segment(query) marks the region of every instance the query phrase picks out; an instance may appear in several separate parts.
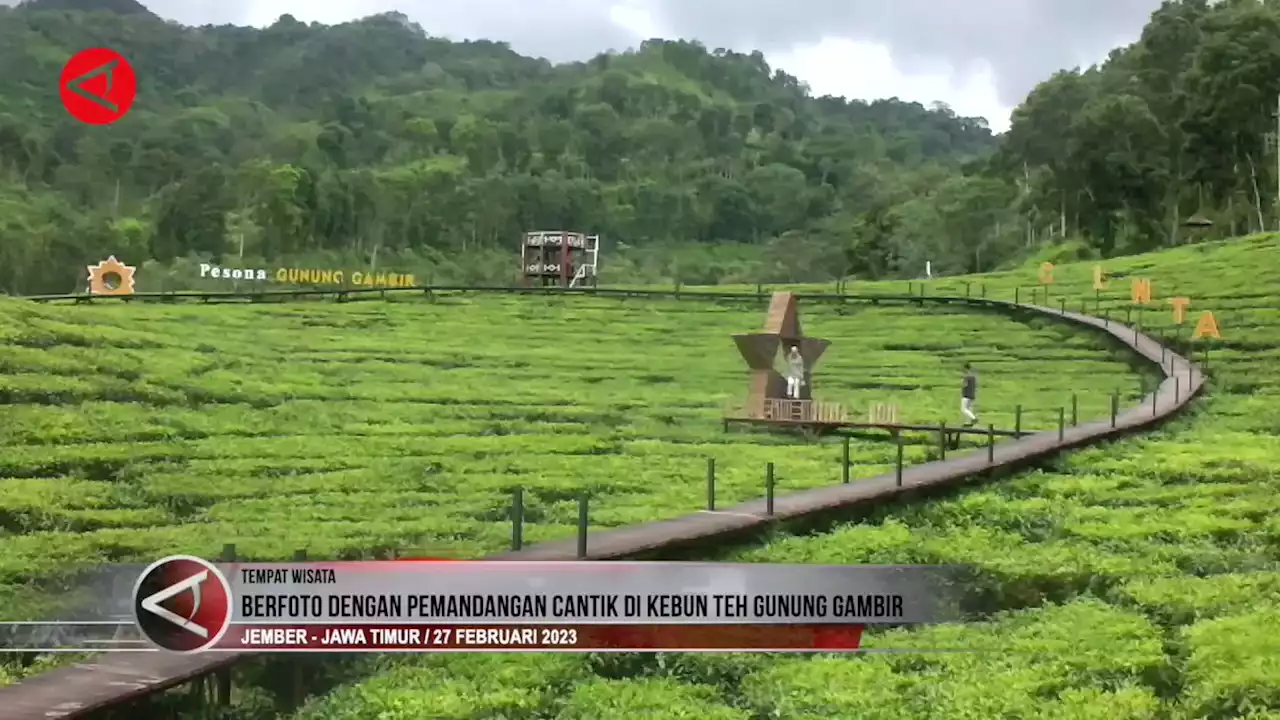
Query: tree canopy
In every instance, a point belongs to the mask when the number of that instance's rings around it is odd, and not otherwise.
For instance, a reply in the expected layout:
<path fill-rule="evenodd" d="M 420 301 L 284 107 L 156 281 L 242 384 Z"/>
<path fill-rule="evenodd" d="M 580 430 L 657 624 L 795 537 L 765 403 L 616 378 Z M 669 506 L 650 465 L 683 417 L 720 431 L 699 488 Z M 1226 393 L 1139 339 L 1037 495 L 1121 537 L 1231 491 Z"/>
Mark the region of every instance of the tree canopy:
<path fill-rule="evenodd" d="M 286 15 L 268 28 L 184 27 L 164 21 L 131 0 L 116 0 L 105 10 L 81 10 L 75 0 L 38 0 L 0 13 L 0 202 L 0 290 L 12 293 L 67 292 L 83 281 L 83 266 L 111 254 L 157 269 L 200 260 L 218 262 L 405 262 L 460 279 L 511 280 L 521 231 L 561 228 L 597 234 L 628 258 L 613 270 L 615 280 L 778 281 L 920 274 L 927 260 L 944 273 L 985 271 L 1071 237 L 1081 252 L 1112 254 L 1183 242 L 1185 217 L 1194 214 L 1233 230 L 1258 229 L 1280 219 L 1268 189 L 1277 186 L 1270 136 L 1280 84 L 1280 6 L 1248 0 L 1168 2 L 1153 15 L 1140 40 L 1099 67 L 1061 72 L 1039 85 L 1015 112 L 1011 131 L 997 139 L 981 119 L 960 117 L 944 105 L 813 97 L 801 81 L 767 65 L 762 55 L 708 49 L 693 41 L 649 40 L 636 48 L 562 66 L 519 55 L 502 42 L 440 40 L 395 12 L 334 26 L 301 23 Z M 138 100 L 127 117 L 109 126 L 82 125 L 62 110 L 55 78 L 72 53 L 93 46 L 111 47 L 126 55 L 138 75 Z"/>
<path fill-rule="evenodd" d="M 1077 236 L 1099 253 L 1139 252 L 1196 239 L 1186 221 L 1210 222 L 1227 234 L 1280 228 L 1280 215 L 1275 136 L 1280 88 L 1280 3 L 1255 0 L 1181 0 L 1165 2 L 1152 16 L 1137 43 L 1114 52 L 1102 66 L 1061 72 L 1039 84 L 1017 110 L 992 169 L 1006 177 L 1022 176 L 1019 206 L 1033 237 Z"/>
<path fill-rule="evenodd" d="M 519 233 L 537 228 L 591 232 L 626 246 L 744 244 L 763 249 L 788 233 L 856 235 L 858 225 L 958 173 L 960 164 L 995 147 L 983 121 L 895 100 L 867 103 L 810 97 L 801 81 L 769 67 L 761 55 L 711 51 L 694 42 L 648 41 L 633 51 L 600 55 L 589 62 L 561 65 L 521 56 L 500 42 L 452 42 L 432 37 L 397 13 L 334 26 L 306 25 L 286 15 L 269 28 L 183 27 L 140 13 L 66 11 L 37 4 L 0 11 L 0 54 L 10 73 L 0 80 L 0 202 L 8 209 L 0 225 L 4 289 L 13 292 L 69 291 L 87 263 L 107 252 L 168 262 L 187 257 L 276 259 L 334 252 L 358 256 L 403 252 L 453 267 L 479 266 L 487 251 L 503 258 L 492 271 L 512 275 Z M 65 114 L 52 79 L 75 50 L 108 46 L 127 56 L 139 77 L 139 98 L 130 114 L 110 127 L 84 126 Z M 786 262 L 780 272 L 807 272 L 797 262 L 844 265 L 848 242 Z"/>

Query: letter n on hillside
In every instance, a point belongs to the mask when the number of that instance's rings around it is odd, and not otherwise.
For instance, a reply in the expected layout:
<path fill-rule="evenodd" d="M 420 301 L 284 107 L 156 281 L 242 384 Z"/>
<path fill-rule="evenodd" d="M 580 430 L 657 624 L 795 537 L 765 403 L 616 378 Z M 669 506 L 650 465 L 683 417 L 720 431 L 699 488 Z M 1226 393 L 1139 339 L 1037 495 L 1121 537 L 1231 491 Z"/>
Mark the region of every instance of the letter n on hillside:
<path fill-rule="evenodd" d="M 1134 278 L 1132 282 L 1131 291 L 1131 298 L 1134 305 L 1145 305 L 1150 303 L 1152 299 L 1152 286 L 1150 278 Z"/>

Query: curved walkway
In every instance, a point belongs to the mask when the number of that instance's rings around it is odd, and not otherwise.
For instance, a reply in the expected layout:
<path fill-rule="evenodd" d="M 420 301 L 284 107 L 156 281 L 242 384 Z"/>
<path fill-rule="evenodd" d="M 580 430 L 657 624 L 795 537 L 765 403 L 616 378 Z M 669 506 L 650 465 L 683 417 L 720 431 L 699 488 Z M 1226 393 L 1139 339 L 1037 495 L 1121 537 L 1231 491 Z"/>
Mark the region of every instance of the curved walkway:
<path fill-rule="evenodd" d="M 1196 364 L 1161 346 L 1158 341 L 1133 328 L 1094 317 L 1053 308 L 977 298 L 939 296 L 935 297 L 837 296 L 829 299 L 878 301 L 899 299 L 914 302 L 939 302 L 1038 312 L 1112 335 L 1142 357 L 1160 367 L 1166 379 L 1138 405 L 1118 412 L 1113 425 L 1111 417 L 1063 429 L 1061 440 L 1056 429 L 1005 442 L 978 451 L 903 469 L 900 484 L 896 473 L 777 497 L 770 516 L 765 500 L 751 501 L 731 508 L 589 534 L 587 559 L 618 559 L 762 529 L 775 522 L 890 499 L 906 492 L 958 484 L 973 478 L 1018 467 L 1062 451 L 1140 431 L 1163 420 L 1185 407 L 1202 389 L 1207 378 Z M 103 655 L 99 661 L 56 669 L 0 689 L 0 715 L 6 720 L 45 720 L 80 717 L 145 697 L 212 673 L 248 658 L 248 654 L 202 654 L 179 656 L 154 652 Z M 536 545 L 488 558 L 508 560 L 578 560 L 577 539 Z"/>

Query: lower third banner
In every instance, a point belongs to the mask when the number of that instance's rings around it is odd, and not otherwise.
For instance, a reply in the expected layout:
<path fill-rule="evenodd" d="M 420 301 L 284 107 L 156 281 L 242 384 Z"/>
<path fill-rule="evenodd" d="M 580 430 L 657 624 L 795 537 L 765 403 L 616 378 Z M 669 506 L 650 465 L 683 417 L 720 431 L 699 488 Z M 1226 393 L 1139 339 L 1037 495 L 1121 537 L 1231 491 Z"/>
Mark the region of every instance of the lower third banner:
<path fill-rule="evenodd" d="M 370 652 L 401 651 L 736 651 L 857 651 L 863 631 L 862 625 L 804 624 L 779 625 L 743 624 L 692 625 L 686 624 L 582 625 L 452 625 L 438 624 L 398 625 L 350 624 L 237 624 L 233 624 L 215 647 L 220 650 Z"/>

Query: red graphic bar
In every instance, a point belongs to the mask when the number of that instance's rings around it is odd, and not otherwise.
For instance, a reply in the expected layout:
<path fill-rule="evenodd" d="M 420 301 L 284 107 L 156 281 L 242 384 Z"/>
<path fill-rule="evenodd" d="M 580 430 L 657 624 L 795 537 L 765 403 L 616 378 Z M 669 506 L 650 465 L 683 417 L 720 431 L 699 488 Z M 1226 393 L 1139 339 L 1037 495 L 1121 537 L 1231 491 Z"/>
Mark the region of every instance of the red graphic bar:
<path fill-rule="evenodd" d="M 683 651 L 708 650 L 779 651 L 845 651 L 858 649 L 863 631 L 862 625 L 805 624 L 775 625 L 719 624 L 714 625 L 644 624 L 620 625 L 466 625 L 434 624 L 395 625 L 345 624 L 293 624 L 253 625 L 233 624 L 217 646 L 220 650 L 361 652 L 462 650 L 471 651 L 549 650 L 570 651 Z"/>

